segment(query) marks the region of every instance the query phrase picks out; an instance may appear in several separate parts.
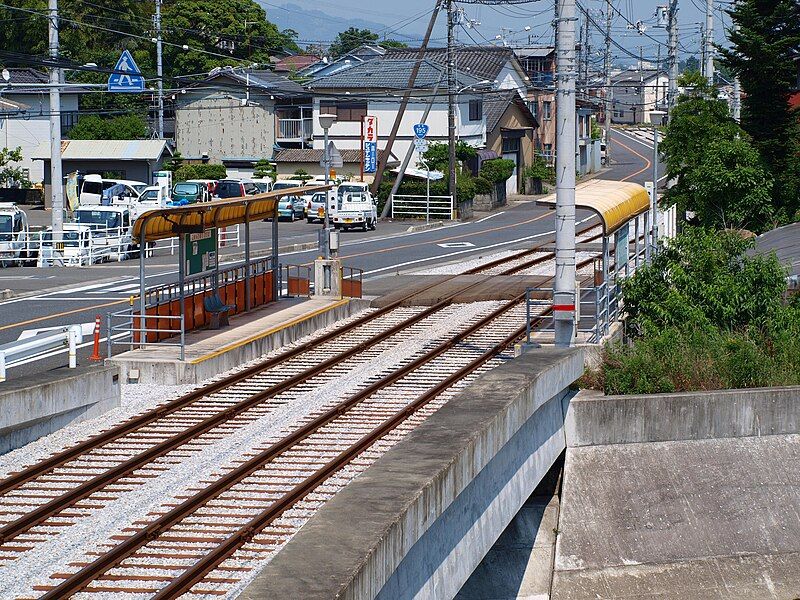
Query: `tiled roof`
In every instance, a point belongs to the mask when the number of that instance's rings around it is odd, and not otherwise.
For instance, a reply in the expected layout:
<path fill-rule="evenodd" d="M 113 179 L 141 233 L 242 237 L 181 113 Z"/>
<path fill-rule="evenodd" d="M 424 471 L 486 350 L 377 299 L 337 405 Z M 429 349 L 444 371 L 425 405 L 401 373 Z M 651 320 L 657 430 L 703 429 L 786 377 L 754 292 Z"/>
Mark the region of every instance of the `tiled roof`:
<path fill-rule="evenodd" d="M 528 127 L 538 127 L 538 122 L 526 104 L 521 98 L 517 92 L 513 90 L 508 90 L 500 93 L 490 94 L 484 98 L 483 106 L 483 110 L 486 121 L 486 128 L 487 132 L 491 132 L 496 128 L 510 104 L 515 103 L 521 109 L 528 120 Z"/>
<path fill-rule="evenodd" d="M 158 160 L 164 152 L 172 153 L 165 140 L 62 140 L 62 160 Z M 44 142 L 32 153 L 32 159 L 37 160 L 50 159 L 50 147 L 49 142 Z"/>
<path fill-rule="evenodd" d="M 507 47 L 487 45 L 489 46 L 468 46 L 455 49 L 455 59 L 456 69 L 479 79 L 486 79 L 495 80 L 508 62 L 514 58 L 514 53 L 512 49 Z M 394 48 L 387 51 L 386 58 L 411 60 L 415 59 L 419 50 L 418 48 Z M 425 58 L 442 65 L 446 65 L 447 59 L 447 48 L 428 48 L 425 53 Z"/>
<path fill-rule="evenodd" d="M 207 81 L 222 78 L 232 79 L 238 86 L 256 88 L 278 95 L 295 96 L 307 96 L 308 92 L 300 85 L 284 76 L 268 70 L 246 70 L 237 68 L 225 67 L 210 71 Z"/>
<path fill-rule="evenodd" d="M 275 72 L 288 72 L 302 69 L 310 65 L 320 61 L 320 57 L 315 55 L 304 55 L 295 55 L 282 58 L 275 65 Z"/>
<path fill-rule="evenodd" d="M 381 57 L 320 78 L 309 84 L 310 88 L 314 90 L 335 89 L 366 89 L 403 90 L 407 88 L 410 74 L 415 62 L 415 60 Z M 415 89 L 433 89 L 439 84 L 443 86 L 446 82 L 446 67 L 429 60 L 422 60 L 415 82 Z M 457 85 L 461 87 L 478 83 L 479 79 L 457 71 L 456 76 Z"/>
<path fill-rule="evenodd" d="M 273 160 L 278 163 L 319 163 L 323 157 L 323 149 L 284 149 L 279 151 L 274 155 Z M 362 159 L 362 151 L 357 149 L 339 149 L 344 163 L 360 163 Z M 379 151 L 379 155 L 385 153 L 385 148 Z"/>
<path fill-rule="evenodd" d="M 49 83 L 49 77 L 47 73 L 31 68 L 25 67 L 23 68 L 8 68 L 10 76 L 9 83 L 16 84 L 31 84 L 36 87 L 27 88 L 23 87 L 15 87 L 6 91 L 7 94 L 47 93 L 47 89 L 38 86 Z M 62 94 L 77 93 L 88 91 L 88 88 L 81 88 L 73 87 L 62 90 Z M 4 81 L 0 80 L 0 89 Z"/>
<path fill-rule="evenodd" d="M 666 73 L 662 71 L 657 73 L 655 70 L 651 69 L 650 70 L 646 69 L 642 71 L 634 69 L 629 69 L 612 76 L 612 82 L 617 83 L 634 83 L 647 82 L 653 79 L 657 76 L 666 76 Z"/>

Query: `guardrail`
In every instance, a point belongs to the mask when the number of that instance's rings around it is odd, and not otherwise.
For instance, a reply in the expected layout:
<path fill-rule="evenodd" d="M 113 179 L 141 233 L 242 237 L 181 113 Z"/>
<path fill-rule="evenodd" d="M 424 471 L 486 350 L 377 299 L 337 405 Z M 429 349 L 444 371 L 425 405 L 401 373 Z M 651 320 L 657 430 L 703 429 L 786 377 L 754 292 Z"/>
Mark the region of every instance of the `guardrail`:
<path fill-rule="evenodd" d="M 69 348 L 69 367 L 74 369 L 77 365 L 76 346 L 82 342 L 82 329 L 80 325 L 69 325 L 45 332 L 20 340 L 0 345 L 0 382 L 6 381 L 6 369 L 13 366 L 21 361 L 36 357 L 67 347 Z"/>
<path fill-rule="evenodd" d="M 586 334 L 585 342 L 590 343 L 600 343 L 609 330 L 610 320 L 609 316 L 616 318 L 615 314 L 610 310 L 608 288 L 606 282 L 592 287 L 576 290 L 575 295 L 578 299 L 575 303 L 576 309 L 576 333 Z M 526 313 L 526 342 L 530 344 L 534 329 L 540 332 L 545 331 L 552 331 L 554 327 L 554 316 L 552 312 L 553 301 L 552 296 L 553 288 L 527 288 L 525 293 Z M 535 297 L 544 294 L 550 297 Z M 533 325 L 534 319 L 538 323 Z"/>
<path fill-rule="evenodd" d="M 393 195 L 391 198 L 391 218 L 455 219 L 457 215 L 455 209 L 452 196 L 401 195 Z"/>
<path fill-rule="evenodd" d="M 112 357 L 114 345 L 125 345 L 132 351 L 135 347 L 154 346 L 152 345 L 179 347 L 179 357 L 182 362 L 185 358 L 185 320 L 184 315 L 146 315 L 143 319 L 132 308 L 107 314 L 107 357 Z M 166 328 L 162 326 L 165 321 L 169 323 L 177 322 L 177 329 Z M 174 337 L 179 335 L 179 342 L 165 342 L 162 340 Z M 150 342 L 150 338 L 157 341 Z M 152 327 L 147 325 L 153 323 Z"/>

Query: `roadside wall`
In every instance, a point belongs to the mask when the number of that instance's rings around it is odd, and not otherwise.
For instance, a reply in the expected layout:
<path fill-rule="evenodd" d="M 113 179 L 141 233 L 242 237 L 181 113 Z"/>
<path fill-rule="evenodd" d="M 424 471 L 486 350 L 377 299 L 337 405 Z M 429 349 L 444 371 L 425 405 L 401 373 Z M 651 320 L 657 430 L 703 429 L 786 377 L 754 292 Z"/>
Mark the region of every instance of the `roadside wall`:
<path fill-rule="evenodd" d="M 800 413 L 797 409 L 800 393 L 799 387 L 758 388 L 670 394 L 605 396 L 600 392 L 583 390 L 570 400 L 566 412 L 566 433 L 568 447 L 650 442 L 730 438 L 800 433 Z"/>
<path fill-rule="evenodd" d="M 0 453 L 5 453 L 51 433 L 69 424 L 97 416 L 119 405 L 121 397 L 118 366 L 91 366 L 72 369 L 63 369 L 41 373 L 16 380 L 8 380 L 0 386 Z"/>

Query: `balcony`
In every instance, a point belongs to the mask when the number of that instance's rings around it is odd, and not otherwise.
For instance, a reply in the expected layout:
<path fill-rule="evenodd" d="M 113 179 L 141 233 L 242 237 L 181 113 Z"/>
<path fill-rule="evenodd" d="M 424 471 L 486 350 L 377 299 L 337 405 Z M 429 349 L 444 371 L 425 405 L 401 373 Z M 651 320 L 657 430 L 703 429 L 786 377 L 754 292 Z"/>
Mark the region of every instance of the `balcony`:
<path fill-rule="evenodd" d="M 309 117 L 307 118 L 278 118 L 278 123 L 276 139 L 277 142 L 304 142 L 310 140 L 312 136 L 313 126 L 313 119 Z"/>

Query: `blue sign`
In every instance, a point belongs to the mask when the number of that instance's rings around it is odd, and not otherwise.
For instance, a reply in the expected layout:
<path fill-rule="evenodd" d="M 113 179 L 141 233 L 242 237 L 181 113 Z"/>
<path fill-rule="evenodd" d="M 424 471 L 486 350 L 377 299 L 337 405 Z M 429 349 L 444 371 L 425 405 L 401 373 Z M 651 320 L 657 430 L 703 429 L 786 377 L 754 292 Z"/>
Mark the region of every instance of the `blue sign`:
<path fill-rule="evenodd" d="M 364 173 L 374 173 L 377 169 L 377 142 L 364 142 Z"/>
<path fill-rule="evenodd" d="M 111 74 L 108 80 L 107 90 L 110 92 L 133 93 L 143 92 L 144 88 L 144 79 L 132 56 L 128 50 L 124 50 L 114 68 L 115 73 Z"/>
<path fill-rule="evenodd" d="M 421 139 L 425 138 L 429 130 L 429 125 L 422 123 L 413 125 L 414 134 L 417 138 Z"/>

